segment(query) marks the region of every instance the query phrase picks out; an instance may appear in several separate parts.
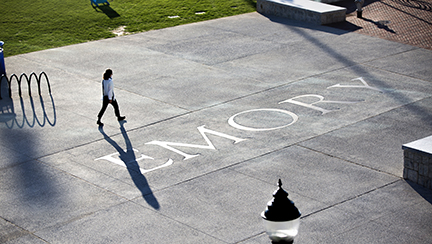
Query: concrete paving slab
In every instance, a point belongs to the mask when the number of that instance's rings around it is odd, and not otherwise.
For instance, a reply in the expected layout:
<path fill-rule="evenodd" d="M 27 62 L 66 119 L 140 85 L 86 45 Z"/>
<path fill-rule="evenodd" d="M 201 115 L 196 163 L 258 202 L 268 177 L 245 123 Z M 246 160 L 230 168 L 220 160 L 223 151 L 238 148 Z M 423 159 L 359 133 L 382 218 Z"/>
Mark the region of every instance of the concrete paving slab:
<path fill-rule="evenodd" d="M 403 172 L 403 160 L 402 153 L 400 149 L 401 145 L 432 133 L 430 124 L 430 120 L 415 120 L 415 116 L 404 116 L 398 113 L 399 108 L 383 115 L 378 116 L 324 135 L 302 143 L 303 146 L 316 150 L 363 165 L 401 177 Z M 421 100 L 421 102 L 428 104 L 425 108 L 430 107 L 431 99 Z M 421 113 L 425 115 L 430 114 L 429 109 Z M 417 107 L 416 102 L 412 106 Z M 376 147 L 381 144 L 384 147 Z"/>
<path fill-rule="evenodd" d="M 34 72 L 46 71 L 52 85 L 52 97 L 44 91 L 42 97 L 25 95 L 21 102 L 14 89 L 13 100 L 1 100 L 0 141 L 0 224 L 9 229 L 0 236 L 12 243 L 42 241 L 46 243 L 111 242 L 142 243 L 143 238 L 152 243 L 269 243 L 259 215 L 269 200 L 279 177 L 303 214 L 302 227 L 296 243 L 323 243 L 338 240 L 388 241 L 393 239 L 411 243 L 423 243 L 430 237 L 430 194 L 422 188 L 412 187 L 402 179 L 402 144 L 430 134 L 432 88 L 429 77 L 429 53 L 418 48 L 321 26 L 315 26 L 251 13 L 237 16 L 15 56 L 5 59 L 8 73 Z M 94 121 L 100 106 L 101 76 L 106 67 L 112 68 L 121 112 L 127 116 L 127 122 L 118 123 L 109 108 L 104 117 L 105 126 L 99 129 Z M 11 106 L 17 123 L 11 128 Z M 409 221 L 405 224 L 399 220 L 401 215 Z"/>
<path fill-rule="evenodd" d="M 397 178 L 380 172 L 373 172 L 365 168 L 358 165 L 348 163 L 301 147 L 294 146 L 286 149 L 274 152 L 269 156 L 264 156 L 241 164 L 232 169 L 252 177 L 267 181 L 276 175 L 282 179 L 289 179 L 285 183 L 287 189 L 293 189 L 288 192 L 300 194 L 316 201 L 324 203 L 328 206 L 338 203 L 340 197 L 347 199 L 353 198 L 366 192 L 370 189 L 377 188 L 397 180 Z M 312 179 L 306 182 L 298 178 L 297 175 L 302 175 L 301 179 Z M 303 213 L 306 215 L 319 209 L 313 209 L 313 211 Z M 304 203 L 297 203 L 304 206 Z"/>
<path fill-rule="evenodd" d="M 331 236 L 327 236 L 327 238 L 323 238 L 323 236 L 318 234 L 317 236 L 311 238 L 306 236 L 306 241 L 317 243 L 334 243 L 334 241 L 342 242 L 347 243 L 356 243 L 360 242 L 369 243 L 382 243 L 403 242 L 422 243 L 424 241 L 414 236 L 407 235 L 404 233 L 394 231 L 389 228 L 383 228 L 383 224 L 374 222 L 370 222 L 368 223 L 339 234 L 335 234 Z M 321 222 L 317 229 L 321 229 L 324 226 L 328 225 L 328 223 Z M 348 238 L 348 236 L 353 236 L 355 239 Z M 382 228 L 383 230 L 379 232 L 378 228 Z M 314 219 L 315 222 L 319 222 L 319 220 Z M 301 238 L 299 235 L 299 239 Z"/>
<path fill-rule="evenodd" d="M 33 235 L 24 235 L 26 236 L 21 236 L 17 238 L 14 238 L 9 241 L 8 241 L 4 243 L 11 244 L 42 244 L 47 242 Z"/>
<path fill-rule="evenodd" d="M 3 219 L 0 220 L 1 232 L 1 237 L 0 241 L 5 244 L 8 240 L 9 239 L 15 239 L 29 234 L 28 232 L 18 227 Z"/>
<path fill-rule="evenodd" d="M 235 76 L 222 70 L 206 67 L 194 64 L 186 67 L 181 72 L 171 75 L 162 73 L 160 76 L 150 80 L 146 79 L 145 86 L 140 85 L 138 78 L 134 84 L 126 83 L 122 84 L 121 87 L 135 87 L 134 92 L 146 97 L 154 99 L 158 101 L 163 101 L 170 104 L 190 111 L 212 106 L 229 101 L 248 94 L 264 90 L 265 86 L 261 82 L 243 77 Z M 204 80 L 209 87 L 201 86 Z"/>
<path fill-rule="evenodd" d="M 0 147 L 0 154 L 2 155 L 2 159 L 0 161 L 0 168 L 5 168 L 10 167 L 23 162 L 31 160 L 31 158 L 22 154 L 18 153 L 18 151 L 1 146 Z"/>
<path fill-rule="evenodd" d="M 18 150 L 29 157 L 36 158 L 49 154 L 61 151 L 74 146 L 75 145 L 84 144 L 96 139 L 95 135 L 99 134 L 91 129 L 90 122 L 96 124 L 95 119 L 91 120 L 79 116 L 75 113 L 71 113 L 66 110 L 56 110 L 56 115 L 60 119 L 56 120 L 55 126 L 52 126 L 47 123 L 42 127 L 38 127 L 38 124 L 34 125 L 32 121 L 30 124 L 34 127 L 27 127 L 29 124 L 27 120 L 15 123 L 15 129 L 4 129 L 3 135 L 9 138 L 9 140 L 6 139 L 1 142 L 3 146 L 13 149 Z M 70 129 L 72 123 L 75 129 Z M 21 124 L 25 127 L 20 128 Z"/>
<path fill-rule="evenodd" d="M 381 224 L 374 223 L 370 223 L 370 224 L 366 226 L 362 226 L 361 228 L 357 228 L 342 235 L 323 242 L 324 243 L 331 243 L 335 241 L 345 241 L 348 236 L 352 236 L 356 240 L 351 239 L 346 243 L 357 243 L 358 241 L 362 242 L 373 243 L 383 243 L 400 242 L 419 243 L 423 243 L 424 241 L 414 236 L 410 236 L 403 233 L 397 232 L 390 229 L 384 229 L 381 231 L 378 230 L 379 227 L 383 228 Z"/>
<path fill-rule="evenodd" d="M 108 40 L 103 40 L 100 42 L 90 42 L 83 44 L 74 45 L 63 48 L 57 48 L 46 50 L 42 52 L 31 53 L 23 55 L 25 59 L 37 63 L 44 63 L 50 66 L 67 72 L 63 78 L 70 77 L 72 80 L 74 76 L 83 77 L 90 79 L 94 79 L 101 80 L 103 71 L 109 67 L 115 71 L 121 69 L 120 67 L 126 68 L 131 66 L 136 59 L 141 59 L 147 54 L 152 52 L 147 49 L 138 47 L 125 49 L 117 45 L 110 45 Z M 120 63 L 115 61 L 119 60 L 125 60 Z M 131 58 L 133 56 L 136 58 Z"/>
<path fill-rule="evenodd" d="M 361 213 L 362 216 L 372 220 L 372 221 L 358 226 L 344 233 L 327 238 L 323 243 L 329 243 L 335 240 L 347 240 L 347 236 L 355 236 L 359 242 L 384 243 L 395 241 L 418 243 L 427 243 L 430 236 L 420 229 L 426 228 L 430 220 L 427 216 L 430 216 L 430 209 L 425 206 L 430 206 L 431 197 L 431 193 L 423 188 L 414 186 L 413 188 L 402 181 L 398 181 L 368 194 L 344 203 L 337 207 L 352 213 Z M 381 233 L 376 229 L 384 227 Z M 387 203 L 384 208 L 382 204 L 383 200 Z M 419 193 L 425 198 L 417 198 Z M 418 226 L 423 226 L 423 228 L 418 228 Z"/>
<path fill-rule="evenodd" d="M 321 33 L 322 35 L 312 34 L 307 30 L 300 28 L 291 27 L 281 33 L 283 33 L 290 36 L 272 40 L 276 42 L 282 42 L 286 40 L 301 38 L 305 38 L 308 42 L 302 42 L 296 41 L 286 44 L 283 48 L 267 53 L 262 53 L 218 65 L 219 68 L 230 70 L 234 72 L 253 76 L 262 81 L 273 84 L 281 84 L 308 77 L 318 73 L 323 73 L 342 68 L 352 66 L 375 59 L 377 54 L 384 50 L 387 54 L 403 52 L 414 48 L 396 43 L 388 43 L 383 40 L 374 40 L 374 45 L 369 45 L 370 41 L 370 37 L 361 36 L 355 37 L 348 35 Z M 352 48 L 356 46 L 360 49 Z M 338 48 L 331 48 L 334 46 Z"/>
<path fill-rule="evenodd" d="M 358 228 L 358 226 L 369 226 L 371 225 L 370 221 L 366 218 L 362 217 L 361 215 L 357 215 L 341 210 L 336 207 L 324 210 L 320 213 L 322 218 L 311 218 L 311 220 L 305 219 L 305 224 L 307 221 L 308 225 L 304 226 L 302 230 L 307 235 L 299 235 L 299 241 L 301 238 L 303 242 L 321 243 L 327 243 L 332 240 L 336 239 L 338 236 L 355 228 Z"/>
<path fill-rule="evenodd" d="M 365 218 L 375 221 L 381 221 L 381 219 L 386 219 L 395 214 L 405 215 L 406 217 L 402 218 L 394 219 L 394 221 L 403 221 L 410 217 L 405 214 L 412 213 L 412 215 L 417 217 L 421 215 L 426 216 L 430 210 L 426 209 L 422 209 L 426 204 L 430 204 L 432 193 L 425 188 L 411 184 L 405 184 L 402 180 L 378 189 L 368 194 L 365 194 L 355 199 L 343 203 L 338 206 L 338 208 L 351 213 L 359 215 L 360 214 Z M 405 225 L 399 225 L 408 232 L 418 231 L 417 236 L 421 236 L 425 237 L 425 233 L 419 229 L 412 228 L 408 229 L 408 227 L 413 223 L 417 223 L 426 224 L 427 218 L 422 222 L 422 217 L 419 217 L 417 221 L 406 221 Z M 384 198 L 387 203 L 384 209 L 382 204 Z M 414 209 L 416 209 L 415 213 L 414 213 L 410 212 Z M 422 198 L 418 198 L 418 196 L 422 196 Z"/>
<path fill-rule="evenodd" d="M 42 161 L 58 169 L 66 172 L 82 180 L 107 191 L 129 200 L 142 196 L 142 194 L 148 194 L 152 192 L 148 184 L 140 188 L 135 185 L 132 178 L 124 168 L 109 162 L 101 163 L 95 162 L 98 160 L 92 161 L 83 161 L 81 159 L 89 156 L 80 157 L 74 155 L 74 151 L 69 153 L 61 153 L 42 158 Z M 109 172 L 111 174 L 106 174 L 105 172 Z M 82 149 L 79 154 L 83 153 Z"/>
<path fill-rule="evenodd" d="M 30 232 L 46 228 L 55 225 L 70 221 L 72 219 L 79 218 L 99 209 L 123 202 L 123 199 L 111 193 L 104 191 L 97 187 L 92 186 L 81 180 L 78 180 L 66 173 L 36 161 L 30 161 L 1 171 L 1 191 L 2 201 L 1 216 L 10 222 Z"/>
<path fill-rule="evenodd" d="M 417 197 L 420 192 L 427 199 L 431 199 L 427 189 L 420 187 L 412 187 L 401 180 L 399 180 L 377 189 L 371 192 L 339 204 L 331 208 L 322 210 L 320 214 L 303 217 L 298 238 L 297 237 L 296 242 L 307 243 L 333 243 L 336 241 L 346 243 L 357 243 L 361 242 L 376 243 L 388 243 L 396 240 L 402 242 L 426 243 L 428 239 L 424 239 L 424 231 L 417 232 L 418 229 L 412 227 L 411 224 L 416 223 L 426 224 L 429 218 L 425 217 L 428 213 L 424 206 L 430 204 L 427 200 Z M 267 235 L 263 234 L 241 243 L 269 243 Z M 412 213 L 412 209 L 416 209 L 416 214 L 410 216 L 402 217 L 405 211 Z M 392 219 L 399 223 L 385 222 L 389 219 Z M 396 226 L 401 227 L 401 229 L 395 231 Z M 354 235 L 356 239 L 350 239 Z M 407 219 L 413 218 L 412 222 Z M 382 228 L 382 231 L 376 231 Z"/>
<path fill-rule="evenodd" d="M 225 32 L 214 36 L 210 39 L 203 40 L 202 38 L 184 40 L 186 41 L 173 42 L 163 45 L 150 47 L 154 50 L 162 52 L 204 64 L 211 65 L 228 61 L 251 55 L 276 49 L 281 47 L 274 43 L 270 44 L 268 41 L 257 39 L 251 41 L 250 37 L 226 31 Z M 190 49 L 190 46 L 194 46 L 194 49 Z"/>
<path fill-rule="evenodd" d="M 428 81 L 431 81 L 431 70 L 428 68 L 432 62 L 430 56 L 431 50 L 417 49 L 412 52 L 402 53 L 392 56 L 391 56 L 371 62 L 370 65 L 393 72 Z M 405 64 L 410 63 L 409 67 Z"/>
<path fill-rule="evenodd" d="M 265 204 L 272 198 L 271 194 L 265 194 L 274 190 L 274 184 L 267 184 L 261 181 L 230 170 L 222 170 L 205 177 L 199 177 L 158 192 L 154 196 L 166 204 L 161 206 L 160 213 L 171 218 L 194 228 L 199 229 L 211 236 L 217 237 L 227 243 L 234 243 L 248 238 L 251 233 L 258 234 L 262 232 L 262 222 L 260 214 L 265 208 Z M 225 182 L 223 188 L 217 183 L 222 180 Z M 143 205 L 143 199 L 137 199 L 136 202 Z M 231 234 L 235 229 L 235 235 Z"/>
<path fill-rule="evenodd" d="M 35 233 L 40 236 L 50 243 L 60 242 L 67 243 L 74 243 L 78 239 L 83 242 L 88 243 L 92 243 L 104 241 L 111 242 L 133 243 L 138 242 L 150 243 L 156 240 L 163 243 L 225 243 L 221 241 L 197 230 L 156 213 L 132 202 L 128 202 L 95 212 L 86 218 L 82 218 L 64 225 L 46 229 Z M 111 228 L 114 223 L 117 228 Z M 103 239 L 99 238 L 103 235 Z"/>

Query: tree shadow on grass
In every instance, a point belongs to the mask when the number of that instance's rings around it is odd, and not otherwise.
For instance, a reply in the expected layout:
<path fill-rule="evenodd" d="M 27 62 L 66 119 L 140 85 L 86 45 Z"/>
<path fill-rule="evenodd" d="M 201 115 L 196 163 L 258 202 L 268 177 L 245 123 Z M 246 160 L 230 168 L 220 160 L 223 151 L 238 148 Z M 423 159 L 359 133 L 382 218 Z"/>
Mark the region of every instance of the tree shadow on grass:
<path fill-rule="evenodd" d="M 256 2 L 258 1 L 254 0 L 245 0 L 245 2 L 246 2 L 251 6 L 255 8 L 256 8 Z"/>

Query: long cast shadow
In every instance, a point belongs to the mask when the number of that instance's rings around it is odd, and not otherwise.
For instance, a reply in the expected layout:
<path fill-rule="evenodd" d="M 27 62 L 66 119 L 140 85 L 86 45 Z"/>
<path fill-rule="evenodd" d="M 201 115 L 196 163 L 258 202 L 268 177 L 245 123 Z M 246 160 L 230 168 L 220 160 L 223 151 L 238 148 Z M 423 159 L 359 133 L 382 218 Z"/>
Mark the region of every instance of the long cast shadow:
<path fill-rule="evenodd" d="M 158 210 L 160 206 L 157 200 L 153 194 L 144 175 L 142 174 L 133 149 L 132 144 L 124 127 L 124 123 L 127 121 L 120 121 L 120 129 L 125 141 L 126 146 L 126 150 L 122 149 L 117 142 L 110 138 L 104 131 L 102 125 L 99 129 L 100 133 L 103 135 L 105 140 L 109 143 L 116 149 L 119 154 L 119 158 L 123 161 L 136 187 L 141 191 L 143 197 L 149 205 Z"/>
<path fill-rule="evenodd" d="M 344 55 L 343 51 L 333 47 L 324 40 L 317 38 L 301 28 L 296 28 L 298 27 L 309 28 L 317 30 L 322 30 L 322 26 L 310 26 L 299 24 L 300 23 L 273 16 L 265 16 L 271 20 L 271 21 L 286 25 L 285 26 L 289 29 L 296 33 L 296 34 L 305 38 L 305 40 L 317 47 L 329 56 L 337 60 L 341 63 L 345 64 L 345 68 L 350 67 L 358 67 L 354 71 L 359 77 L 363 76 L 367 76 L 374 80 L 377 87 L 388 87 L 387 83 L 368 71 L 367 67 L 353 60 L 348 56 Z M 407 102 L 411 100 L 403 93 L 393 93 L 392 99 L 397 102 L 401 103 L 418 117 L 418 120 L 430 126 L 431 122 L 432 114 L 426 107 L 419 105 L 418 101 L 414 102 Z M 425 199 L 432 204 L 432 198 L 431 194 L 425 192 L 422 187 L 411 182 L 407 181 L 412 187 L 415 190 Z M 333 34 L 339 34 L 339 31 L 334 30 Z M 368 0 L 365 2 L 373 2 L 377 0 Z M 430 98 L 421 99 L 426 101 L 426 99 L 430 100 Z M 334 73 L 334 70 L 330 71 Z"/>
<path fill-rule="evenodd" d="M 120 17 L 120 14 L 119 14 L 113 9 L 108 5 L 100 5 L 96 7 L 93 6 L 96 11 L 99 12 L 98 9 L 101 11 L 111 19 L 115 18 Z"/>
<path fill-rule="evenodd" d="M 396 33 L 396 32 L 388 27 L 387 24 L 391 22 L 387 21 L 374 21 L 370 19 L 364 18 L 360 18 L 368 22 L 370 22 L 376 25 L 378 28 L 383 29 L 391 33 L 397 34 Z"/>
<path fill-rule="evenodd" d="M 431 204 L 432 204 L 432 191 L 411 181 L 409 180 L 405 180 L 405 182 L 409 184 L 413 189 L 427 201 Z"/>

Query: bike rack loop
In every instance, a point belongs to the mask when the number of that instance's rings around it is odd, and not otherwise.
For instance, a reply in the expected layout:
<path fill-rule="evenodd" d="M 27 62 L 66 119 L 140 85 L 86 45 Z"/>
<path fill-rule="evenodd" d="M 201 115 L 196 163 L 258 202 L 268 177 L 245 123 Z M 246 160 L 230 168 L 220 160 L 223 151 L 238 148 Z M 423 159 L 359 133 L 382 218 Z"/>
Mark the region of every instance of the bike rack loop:
<path fill-rule="evenodd" d="M 31 82 L 34 76 L 38 85 L 38 93 L 40 97 L 41 95 L 41 82 L 42 76 L 44 76 L 48 86 L 49 92 L 51 95 L 51 90 L 50 83 L 48 77 L 48 76 L 43 70 L 38 76 L 33 72 L 28 76 L 24 73 L 22 73 L 19 77 L 15 74 L 12 74 L 9 79 L 8 79 L 6 75 L 2 74 L 0 78 L 0 99 L 2 99 L 1 94 L 1 83 L 5 78 L 8 85 L 8 87 L 9 97 L 12 98 L 12 90 L 11 88 L 14 77 L 18 84 L 19 94 L 20 97 L 22 97 L 22 93 L 21 84 L 23 78 L 25 78 L 27 82 L 29 92 L 29 96 L 31 96 Z"/>

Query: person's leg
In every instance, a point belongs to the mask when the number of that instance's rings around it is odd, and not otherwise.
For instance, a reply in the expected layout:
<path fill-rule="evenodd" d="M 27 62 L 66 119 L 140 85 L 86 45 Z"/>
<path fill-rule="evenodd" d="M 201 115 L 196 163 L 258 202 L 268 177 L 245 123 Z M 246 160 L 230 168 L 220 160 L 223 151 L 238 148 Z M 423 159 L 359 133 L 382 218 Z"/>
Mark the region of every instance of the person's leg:
<path fill-rule="evenodd" d="M 125 117 L 120 115 L 119 107 L 117 101 L 115 100 L 113 100 L 112 103 L 111 103 L 114 108 L 114 110 L 115 114 L 118 119 L 118 121 L 124 120 L 125 118 Z"/>
<path fill-rule="evenodd" d="M 98 115 L 98 119 L 97 124 L 102 125 L 103 125 L 103 122 L 102 124 L 101 119 L 103 115 L 106 110 L 109 103 L 108 97 L 106 96 L 104 96 L 103 100 L 102 107 Z"/>
<path fill-rule="evenodd" d="M 111 104 L 113 106 L 115 115 L 117 116 L 115 117 L 120 117 L 119 107 L 117 101 L 115 100 L 113 100 Z"/>

